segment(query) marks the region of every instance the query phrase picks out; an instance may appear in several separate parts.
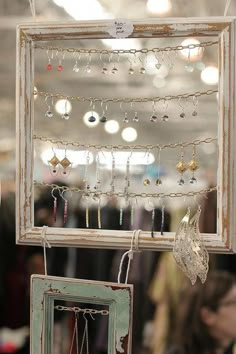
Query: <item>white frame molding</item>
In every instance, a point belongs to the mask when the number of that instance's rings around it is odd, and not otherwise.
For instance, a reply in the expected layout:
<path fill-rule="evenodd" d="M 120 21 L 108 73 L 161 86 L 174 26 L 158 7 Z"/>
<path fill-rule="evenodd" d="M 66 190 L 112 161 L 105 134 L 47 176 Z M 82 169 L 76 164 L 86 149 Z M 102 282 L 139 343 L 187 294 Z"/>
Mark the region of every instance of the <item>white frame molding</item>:
<path fill-rule="evenodd" d="M 236 48 L 236 18 L 224 17 L 215 18 L 171 18 L 133 21 L 134 29 L 131 37 L 176 37 L 199 36 L 217 37 L 219 42 L 219 70 L 220 74 L 219 93 L 218 142 L 219 147 L 218 164 L 217 213 L 217 234 L 202 234 L 207 248 L 211 252 L 223 253 L 236 251 L 236 173 L 235 169 L 236 143 L 235 105 L 236 99 L 235 76 Z M 33 174 L 34 160 L 33 153 L 34 101 L 33 97 L 34 83 L 34 43 L 47 40 L 55 40 L 59 38 L 65 40 L 91 38 L 111 38 L 106 29 L 113 21 L 92 21 L 88 22 L 48 23 L 36 23 L 17 26 L 17 104 L 16 108 L 17 116 L 17 147 L 16 204 L 17 244 L 41 244 L 42 228 L 34 226 L 34 191 Z M 95 230 L 86 229 L 54 228 L 47 228 L 47 238 L 51 245 L 101 248 L 126 249 L 130 246 L 132 231 Z M 149 232 L 142 232 L 139 239 L 139 248 L 153 250 L 169 250 L 173 249 L 174 233 L 167 233 L 163 236 L 151 238 Z"/>

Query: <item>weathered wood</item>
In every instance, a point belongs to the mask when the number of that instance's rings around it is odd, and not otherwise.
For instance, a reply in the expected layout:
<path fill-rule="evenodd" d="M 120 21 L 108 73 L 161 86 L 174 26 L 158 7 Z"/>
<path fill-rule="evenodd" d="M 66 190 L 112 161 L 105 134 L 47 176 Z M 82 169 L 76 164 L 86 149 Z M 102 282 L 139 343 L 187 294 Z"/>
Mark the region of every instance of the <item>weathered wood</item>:
<path fill-rule="evenodd" d="M 235 187 L 236 181 L 235 164 L 236 148 L 235 101 L 236 103 L 235 74 L 236 51 L 235 40 L 235 18 L 225 17 L 218 17 L 214 18 L 165 18 L 167 19 L 133 21 L 134 27 L 133 34 L 129 37 L 173 37 L 200 36 L 217 37 L 219 41 L 219 70 L 220 74 L 219 93 L 219 108 L 218 131 L 219 148 L 218 155 L 218 193 L 217 220 L 217 234 L 202 234 L 209 252 L 236 252 L 236 222 L 235 209 L 236 191 Z M 34 74 L 33 70 L 34 64 L 33 48 L 35 41 L 39 42 L 46 40 L 94 38 L 111 38 L 106 29 L 113 21 L 84 21 L 80 22 L 56 23 L 36 23 L 18 26 L 17 33 L 17 138 L 17 164 L 16 189 L 17 193 L 16 208 L 16 225 L 17 244 L 40 244 L 42 229 L 34 227 L 33 210 L 34 206 L 33 187 L 33 131 L 34 119 L 33 115 L 34 109 L 33 90 Z M 48 228 L 47 233 L 47 239 L 54 246 L 68 246 L 127 249 L 130 245 L 132 231 L 90 230 Z M 152 239 L 148 232 L 142 232 L 139 243 L 140 249 L 169 250 L 173 248 L 174 233 L 166 233 L 164 237 L 156 233 L 156 237 Z"/>
<path fill-rule="evenodd" d="M 91 304 L 104 305 L 108 307 L 109 314 L 108 327 L 108 354 L 118 354 L 120 353 L 127 354 L 131 353 L 132 307 L 133 309 L 133 286 L 128 284 L 121 284 L 105 282 L 83 280 L 39 275 L 33 275 L 31 279 L 31 324 L 30 329 L 31 333 L 30 354 L 53 354 L 53 335 L 54 313 L 54 303 L 56 300 L 77 302 L 81 304 Z"/>

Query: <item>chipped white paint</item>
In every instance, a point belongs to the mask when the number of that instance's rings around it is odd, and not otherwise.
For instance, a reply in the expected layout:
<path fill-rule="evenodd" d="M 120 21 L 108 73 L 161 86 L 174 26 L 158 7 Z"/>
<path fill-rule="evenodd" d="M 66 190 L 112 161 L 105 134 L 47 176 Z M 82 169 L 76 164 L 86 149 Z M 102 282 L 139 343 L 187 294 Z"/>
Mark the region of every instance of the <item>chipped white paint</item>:
<path fill-rule="evenodd" d="M 133 21 L 134 29 L 131 37 L 182 37 L 198 35 L 219 38 L 219 65 L 220 73 L 219 96 L 219 113 L 218 136 L 219 140 L 217 230 L 216 234 L 202 234 L 209 252 L 232 252 L 236 247 L 236 218 L 235 214 L 236 188 L 236 174 L 234 161 L 236 154 L 236 136 L 235 111 L 236 93 L 235 84 L 236 80 L 235 73 L 236 52 L 235 45 L 235 18 L 225 17 L 209 18 L 165 18 L 167 19 Z M 83 21 L 79 22 L 57 23 L 36 23 L 18 26 L 17 33 L 17 147 L 16 205 L 17 209 L 16 228 L 17 242 L 21 244 L 41 244 L 41 228 L 34 227 L 33 208 L 33 138 L 34 113 L 33 86 L 34 76 L 33 72 L 34 56 L 33 50 L 34 40 L 38 43 L 46 39 L 50 41 L 60 38 L 65 40 L 69 39 L 92 38 L 110 38 L 107 29 L 112 21 Z M 52 245 L 63 246 L 93 247 L 98 248 L 129 249 L 133 231 L 92 230 L 47 228 L 47 238 Z M 173 248 L 174 233 L 167 233 L 163 237 L 157 233 L 153 240 L 148 232 L 141 232 L 139 245 L 140 249 L 169 250 Z"/>

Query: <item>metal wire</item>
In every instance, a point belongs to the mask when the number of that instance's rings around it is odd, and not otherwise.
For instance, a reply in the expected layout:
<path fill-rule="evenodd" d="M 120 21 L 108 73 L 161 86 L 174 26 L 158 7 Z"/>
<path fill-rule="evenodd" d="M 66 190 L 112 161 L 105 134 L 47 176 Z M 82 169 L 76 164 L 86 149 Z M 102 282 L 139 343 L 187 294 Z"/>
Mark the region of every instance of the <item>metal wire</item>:
<path fill-rule="evenodd" d="M 197 91 L 193 93 L 187 93 L 176 95 L 169 95 L 161 97 L 159 96 L 154 97 L 150 97 L 124 98 L 109 98 L 95 97 L 73 96 L 66 95 L 59 93 L 53 93 L 42 91 L 36 91 L 36 90 L 32 93 L 36 96 L 42 96 L 48 98 L 52 98 L 72 100 L 94 103 L 98 102 L 107 103 L 107 102 L 118 103 L 125 102 L 123 103 L 142 102 L 154 102 L 174 100 L 178 100 L 182 98 L 197 97 L 203 96 L 206 95 L 211 95 L 218 92 L 218 90 Z"/>
<path fill-rule="evenodd" d="M 180 45 L 171 47 L 171 46 L 160 48 L 155 47 L 151 49 L 146 48 L 138 49 L 123 49 L 115 50 L 97 49 L 89 48 L 91 49 L 83 48 L 69 48 L 55 47 L 43 45 L 35 45 L 35 48 L 38 49 L 49 51 L 62 52 L 62 53 L 66 52 L 70 53 L 91 54 L 112 55 L 129 54 L 134 54 L 140 53 L 142 54 L 163 52 L 176 51 L 180 51 L 186 49 L 203 48 L 218 44 L 218 41 L 208 41 L 204 42 L 195 44 L 191 44 L 184 46 Z"/>
<path fill-rule="evenodd" d="M 176 192 L 178 193 L 166 193 L 168 194 L 162 193 L 135 193 L 129 192 L 128 194 L 129 198 L 138 198 L 136 197 L 145 198 L 162 198 L 167 197 L 171 198 L 178 197 L 193 197 L 197 195 L 203 195 L 211 192 L 217 190 L 217 186 L 197 191 L 192 191 L 184 193 Z M 59 186 L 56 184 L 49 184 L 47 183 L 34 181 L 34 185 L 36 186 L 40 186 L 49 187 L 52 189 L 57 190 L 64 193 L 65 192 L 75 192 L 84 193 L 85 191 L 77 187 Z M 120 197 L 126 197 L 128 193 L 118 192 L 113 192 L 109 191 L 105 192 L 97 191 L 86 190 L 87 195 L 93 196 L 95 193 L 98 197 L 103 195 L 106 196 L 111 197 L 115 196 Z"/>
<path fill-rule="evenodd" d="M 69 146 L 82 148 L 99 150 L 104 149 L 112 151 L 113 150 L 145 150 L 149 151 L 155 149 L 164 150 L 162 149 L 168 148 L 172 148 L 183 147 L 185 148 L 189 146 L 196 146 L 205 143 L 207 144 L 210 143 L 217 141 L 216 137 L 213 138 L 209 137 L 202 140 L 197 139 L 191 142 L 185 142 L 165 144 L 162 145 L 158 144 L 151 145 L 151 144 L 147 145 L 143 145 L 139 144 L 135 145 L 118 145 L 87 144 L 77 142 L 61 140 L 52 138 L 50 138 L 43 136 L 33 135 L 33 139 L 35 140 L 39 140 L 43 142 L 50 142 L 53 144 L 58 145 L 60 144 L 64 146 Z"/>
<path fill-rule="evenodd" d="M 58 305 L 54 307 L 54 308 L 59 311 L 68 311 L 78 313 L 88 314 L 93 315 L 98 314 L 105 315 L 109 315 L 109 311 L 107 310 L 99 310 L 86 308 L 74 307 L 70 307 Z"/>

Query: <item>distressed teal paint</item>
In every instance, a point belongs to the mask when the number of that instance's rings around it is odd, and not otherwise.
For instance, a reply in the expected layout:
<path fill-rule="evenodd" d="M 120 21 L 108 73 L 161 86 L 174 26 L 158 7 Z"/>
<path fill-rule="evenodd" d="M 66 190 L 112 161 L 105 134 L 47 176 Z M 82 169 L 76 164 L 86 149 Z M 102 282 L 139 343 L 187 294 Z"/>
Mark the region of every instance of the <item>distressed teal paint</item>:
<path fill-rule="evenodd" d="M 128 285 L 112 283 L 73 279 L 45 276 L 33 275 L 31 281 L 31 354 L 53 354 L 53 326 L 54 304 L 54 300 L 62 300 L 104 305 L 109 305 L 109 311 L 108 346 L 108 354 L 121 353 L 127 354 L 130 353 L 131 343 L 131 328 L 132 297 L 133 285 Z M 126 343 L 127 350 L 124 349 L 124 339 Z"/>

